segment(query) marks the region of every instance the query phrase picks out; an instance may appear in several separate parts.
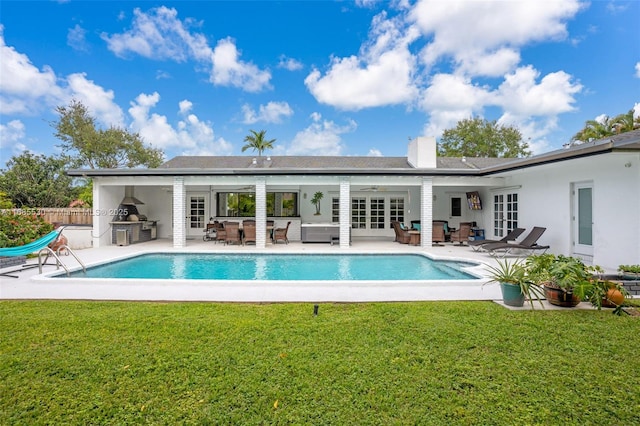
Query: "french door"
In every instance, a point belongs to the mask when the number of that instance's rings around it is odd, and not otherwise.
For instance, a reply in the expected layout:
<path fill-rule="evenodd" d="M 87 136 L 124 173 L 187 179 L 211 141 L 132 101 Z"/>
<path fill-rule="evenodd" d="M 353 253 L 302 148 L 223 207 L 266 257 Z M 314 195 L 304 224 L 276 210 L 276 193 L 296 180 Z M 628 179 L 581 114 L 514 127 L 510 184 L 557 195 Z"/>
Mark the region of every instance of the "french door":
<path fill-rule="evenodd" d="M 494 193 L 493 200 L 493 237 L 500 238 L 504 237 L 510 231 L 518 227 L 518 193 L 513 192 Z"/>
<path fill-rule="evenodd" d="M 576 255 L 593 256 L 593 185 L 590 181 L 585 183 L 577 183 L 573 184 L 572 199 L 572 209 L 573 213 L 572 218 L 572 228 L 573 250 Z"/>
<path fill-rule="evenodd" d="M 187 237 L 193 237 L 197 238 L 203 236 L 206 225 L 209 219 L 209 192 L 187 192 L 186 207 L 186 225 Z"/>

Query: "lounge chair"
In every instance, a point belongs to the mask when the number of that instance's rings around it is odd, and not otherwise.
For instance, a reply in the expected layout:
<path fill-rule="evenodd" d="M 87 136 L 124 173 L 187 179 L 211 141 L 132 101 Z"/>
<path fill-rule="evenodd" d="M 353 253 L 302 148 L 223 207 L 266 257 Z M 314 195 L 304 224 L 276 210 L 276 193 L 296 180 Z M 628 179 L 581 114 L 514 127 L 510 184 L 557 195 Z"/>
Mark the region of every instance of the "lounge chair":
<path fill-rule="evenodd" d="M 510 241 L 514 241 L 526 230 L 523 228 L 515 228 L 500 240 L 494 240 L 490 239 L 469 241 L 468 244 L 474 251 L 478 251 L 483 250 L 485 245 L 493 243 L 505 243 Z"/>
<path fill-rule="evenodd" d="M 285 242 L 287 244 L 289 243 L 288 236 L 287 238 L 288 229 L 292 221 L 288 221 L 286 227 L 284 228 L 278 228 L 274 229 L 273 236 L 273 242 L 276 243 L 280 240 Z"/>
<path fill-rule="evenodd" d="M 437 246 L 442 246 L 446 239 L 444 228 L 445 223 L 441 221 L 433 221 L 432 226 L 432 245 Z"/>
<path fill-rule="evenodd" d="M 410 240 L 410 235 L 408 231 L 410 230 L 406 229 L 402 229 L 402 225 L 397 221 L 395 221 L 391 222 L 395 232 L 395 241 L 396 241 L 402 244 L 409 244 Z"/>
<path fill-rule="evenodd" d="M 228 244 L 242 244 L 241 237 L 240 239 L 239 222 L 226 222 L 225 227 L 226 234 L 225 243 Z"/>
<path fill-rule="evenodd" d="M 472 224 L 469 222 L 461 222 L 458 230 L 451 232 L 450 239 L 451 242 L 458 242 L 460 246 L 469 241 L 469 238 Z"/>
<path fill-rule="evenodd" d="M 493 256 L 501 255 L 503 257 L 514 252 L 514 250 L 521 250 L 528 254 L 530 254 L 542 249 L 542 254 L 550 247 L 548 246 L 537 245 L 537 241 L 546 230 L 546 228 L 540 227 L 534 227 L 526 237 L 520 243 L 509 243 L 501 242 L 486 244 L 483 248 Z"/>
<path fill-rule="evenodd" d="M 250 242 L 254 244 L 256 244 L 256 226 L 255 221 L 243 221 L 243 241 L 245 245 Z"/>

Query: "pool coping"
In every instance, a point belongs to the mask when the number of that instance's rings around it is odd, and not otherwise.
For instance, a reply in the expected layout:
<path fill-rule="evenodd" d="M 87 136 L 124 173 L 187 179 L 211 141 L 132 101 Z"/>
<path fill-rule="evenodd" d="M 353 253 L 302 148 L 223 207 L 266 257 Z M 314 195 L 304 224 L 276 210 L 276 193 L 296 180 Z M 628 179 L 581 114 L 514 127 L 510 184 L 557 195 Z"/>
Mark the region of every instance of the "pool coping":
<path fill-rule="evenodd" d="M 325 281 L 307 280 L 303 281 L 235 280 L 120 279 L 96 278 L 57 278 L 60 269 L 34 276 L 19 288 L 3 285 L 2 299 L 24 298 L 51 299 L 149 301 L 200 301 L 233 302 L 359 302 L 441 300 L 493 300 L 501 298 L 498 286 L 485 286 L 489 278 L 480 278 L 473 280 L 437 280 L 429 281 L 411 280 L 394 282 L 361 280 L 353 281 Z M 155 247 L 142 248 L 90 262 L 85 266 L 90 267 L 151 253 L 212 253 L 205 249 L 171 249 Z M 443 256 L 423 251 L 403 251 L 394 254 L 418 254 L 434 260 L 457 261 L 478 264 L 463 269 L 477 277 L 486 276 L 485 263 L 479 260 L 453 255 Z M 393 254 L 386 250 L 376 250 L 369 247 L 365 249 L 352 249 L 342 254 Z M 242 254 L 265 254 L 263 250 L 243 250 Z M 326 250 L 310 250 L 304 254 L 327 254 Z M 279 254 L 302 254 L 295 250 L 288 250 Z M 80 270 L 81 266 L 74 266 L 71 271 Z"/>

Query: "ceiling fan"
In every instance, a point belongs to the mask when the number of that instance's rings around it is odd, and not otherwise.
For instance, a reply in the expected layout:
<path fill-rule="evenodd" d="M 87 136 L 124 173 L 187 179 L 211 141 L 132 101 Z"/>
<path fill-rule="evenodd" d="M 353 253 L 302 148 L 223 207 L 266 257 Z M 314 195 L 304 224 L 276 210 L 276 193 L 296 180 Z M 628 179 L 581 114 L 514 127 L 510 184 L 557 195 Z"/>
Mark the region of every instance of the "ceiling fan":
<path fill-rule="evenodd" d="M 361 191 L 368 191 L 375 192 L 382 191 L 386 191 L 387 188 L 386 187 L 376 186 L 373 186 L 369 187 L 361 188 Z"/>

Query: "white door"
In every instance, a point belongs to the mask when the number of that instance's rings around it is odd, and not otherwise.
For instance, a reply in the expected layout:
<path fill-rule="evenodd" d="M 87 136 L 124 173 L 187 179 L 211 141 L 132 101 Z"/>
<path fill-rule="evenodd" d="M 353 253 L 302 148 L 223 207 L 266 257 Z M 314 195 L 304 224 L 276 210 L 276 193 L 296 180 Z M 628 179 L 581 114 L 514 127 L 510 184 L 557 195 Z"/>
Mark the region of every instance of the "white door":
<path fill-rule="evenodd" d="M 586 183 L 575 183 L 572 193 L 573 200 L 572 231 L 574 253 L 578 255 L 589 256 L 593 256 L 593 212 L 592 208 L 593 190 L 593 185 L 590 181 Z"/>
<path fill-rule="evenodd" d="M 187 237 L 192 238 L 203 238 L 205 227 L 209 220 L 209 200 L 210 194 L 207 192 L 187 192 L 186 209 L 186 225 Z"/>
<path fill-rule="evenodd" d="M 518 193 L 512 192 L 505 192 L 503 193 L 497 193 L 493 195 L 493 232 L 492 237 L 498 239 L 503 237 L 512 230 L 518 227 Z"/>

